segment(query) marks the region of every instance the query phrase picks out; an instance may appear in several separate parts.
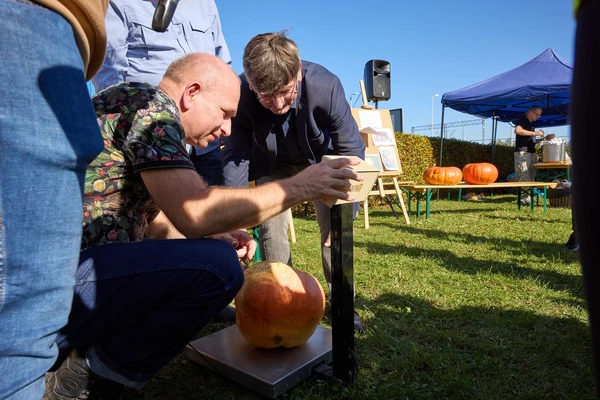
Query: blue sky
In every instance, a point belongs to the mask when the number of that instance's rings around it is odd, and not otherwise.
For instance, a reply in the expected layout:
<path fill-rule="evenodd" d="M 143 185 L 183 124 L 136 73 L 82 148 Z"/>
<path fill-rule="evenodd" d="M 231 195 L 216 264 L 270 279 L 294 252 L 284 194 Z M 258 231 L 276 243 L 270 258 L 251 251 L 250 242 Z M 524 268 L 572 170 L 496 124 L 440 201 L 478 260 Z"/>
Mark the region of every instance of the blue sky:
<path fill-rule="evenodd" d="M 318 63 L 326 67 L 340 78 L 348 99 L 352 93 L 360 92 L 359 80 L 363 79 L 365 62 L 374 59 L 387 60 L 391 66 L 391 99 L 377 104 L 380 109 L 404 108 L 404 131 L 409 133 L 412 126 L 431 125 L 432 97 L 436 92 L 439 96 L 434 98 L 434 122 L 439 125 L 441 117 L 441 97 L 444 93 L 453 91 L 487 79 L 523 64 L 550 48 L 569 63 L 573 61 L 575 24 L 571 0 L 531 0 L 525 1 L 507 0 L 500 2 L 464 0 L 457 1 L 417 0 L 356 1 L 352 0 L 291 1 L 281 0 L 216 0 L 225 36 L 233 59 L 232 66 L 238 73 L 243 71 L 241 59 L 245 45 L 256 34 L 289 29 L 288 36 L 297 43 L 302 59 Z M 464 127 L 465 140 L 482 141 L 481 125 Z M 476 117 L 446 109 L 445 122 L 472 120 Z M 498 139 L 505 139 L 514 135 L 509 124 L 498 123 Z M 568 137 L 569 127 L 558 127 L 546 132 Z M 464 132 L 460 127 L 448 132 L 450 137 L 461 139 Z M 487 120 L 485 134 L 487 142 L 491 137 L 491 122 Z M 415 133 L 430 135 L 430 130 Z M 361 99 L 356 106 L 363 104 Z"/>

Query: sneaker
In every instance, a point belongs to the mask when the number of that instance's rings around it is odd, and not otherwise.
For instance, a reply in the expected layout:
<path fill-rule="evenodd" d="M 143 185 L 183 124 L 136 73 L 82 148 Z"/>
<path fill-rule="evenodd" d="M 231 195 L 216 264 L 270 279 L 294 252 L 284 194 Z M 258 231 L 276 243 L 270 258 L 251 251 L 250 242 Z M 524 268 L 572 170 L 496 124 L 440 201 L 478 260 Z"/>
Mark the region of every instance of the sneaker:
<path fill-rule="evenodd" d="M 522 198 L 521 201 L 521 205 L 529 205 L 530 203 L 530 198 L 528 197 L 524 198 Z"/>
<path fill-rule="evenodd" d="M 236 308 L 228 305 L 217 313 L 213 318 L 215 321 L 222 322 L 235 323 L 236 321 Z"/>
<path fill-rule="evenodd" d="M 572 232 L 566 244 L 565 243 L 565 248 L 569 250 L 578 250 L 579 246 L 576 241 L 575 234 L 575 232 Z"/>
<path fill-rule="evenodd" d="M 364 327 L 363 323 L 360 317 L 356 311 L 354 311 L 353 319 L 354 329 L 355 331 L 359 331 L 359 332 L 363 331 Z"/>
<path fill-rule="evenodd" d="M 122 399 L 125 393 L 125 387 L 121 384 L 99 376 L 94 373 L 90 370 L 84 357 L 81 356 L 77 350 L 73 349 L 69 355 L 56 371 L 47 373 L 45 377 L 46 385 L 43 400 L 118 400 Z"/>

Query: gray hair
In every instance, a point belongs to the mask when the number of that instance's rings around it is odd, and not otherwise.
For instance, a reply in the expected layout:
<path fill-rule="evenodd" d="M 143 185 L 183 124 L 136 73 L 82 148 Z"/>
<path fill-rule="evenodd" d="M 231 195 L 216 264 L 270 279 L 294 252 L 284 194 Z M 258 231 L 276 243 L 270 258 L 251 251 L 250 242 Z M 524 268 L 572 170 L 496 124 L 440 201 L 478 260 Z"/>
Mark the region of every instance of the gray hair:
<path fill-rule="evenodd" d="M 276 33 L 268 33 L 260 34 L 251 39 L 245 48 L 243 56 L 243 64 L 244 72 L 249 83 L 256 91 L 266 94 L 273 94 L 288 85 L 290 81 L 296 77 L 301 65 L 299 51 L 294 41 L 286 37 L 285 31 Z"/>

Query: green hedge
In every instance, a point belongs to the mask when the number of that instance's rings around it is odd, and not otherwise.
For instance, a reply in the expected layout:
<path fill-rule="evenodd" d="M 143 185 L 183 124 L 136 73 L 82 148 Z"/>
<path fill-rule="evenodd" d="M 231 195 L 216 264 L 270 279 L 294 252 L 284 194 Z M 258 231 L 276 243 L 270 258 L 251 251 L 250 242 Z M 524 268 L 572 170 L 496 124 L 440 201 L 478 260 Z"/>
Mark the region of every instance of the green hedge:
<path fill-rule="evenodd" d="M 422 177 L 425 170 L 430 167 L 439 165 L 440 139 L 419 135 L 396 132 L 395 136 L 403 174 L 398 178 L 402 181 L 412 181 L 416 184 L 425 184 Z M 455 166 L 461 169 L 468 163 L 481 162 L 491 162 L 491 156 L 492 152 L 491 145 L 485 145 L 453 139 L 444 139 L 442 166 Z M 493 164 L 498 168 L 499 174 L 498 181 L 505 181 L 507 176 L 514 171 L 514 147 L 498 144 L 496 148 Z M 312 203 L 305 203 L 292 209 L 294 216 L 307 216 L 316 215 Z M 369 196 L 369 206 L 379 206 L 388 204 L 379 196 Z M 406 203 L 406 196 L 403 197 Z"/>
<path fill-rule="evenodd" d="M 422 176 L 425 170 L 430 167 L 439 165 L 440 139 L 413 134 L 395 133 L 403 173 L 400 178 L 404 181 L 410 180 L 419 183 L 424 183 Z M 463 141 L 455 139 L 445 139 L 443 143 L 443 153 L 442 166 L 454 166 L 462 169 L 467 163 L 486 162 L 492 162 L 492 146 Z M 498 168 L 499 174 L 498 181 L 504 181 L 508 175 L 514 171 L 514 147 L 497 144 L 493 164 Z"/>

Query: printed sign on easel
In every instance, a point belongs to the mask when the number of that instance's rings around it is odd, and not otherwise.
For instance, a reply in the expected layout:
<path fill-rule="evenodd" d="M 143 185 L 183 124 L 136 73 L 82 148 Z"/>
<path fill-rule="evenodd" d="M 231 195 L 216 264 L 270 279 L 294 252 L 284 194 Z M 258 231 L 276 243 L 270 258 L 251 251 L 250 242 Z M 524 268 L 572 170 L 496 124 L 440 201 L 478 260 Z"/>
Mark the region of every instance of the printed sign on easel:
<path fill-rule="evenodd" d="M 368 195 L 379 195 L 388 199 L 387 194 L 394 194 L 402 210 L 406 223 L 410 226 L 410 220 L 403 199 L 398 179 L 402 173 L 402 169 L 396 144 L 393 126 L 389 110 L 374 109 L 368 105 L 364 87 L 364 82 L 360 80 L 363 102 L 362 108 L 351 108 L 352 115 L 357 123 L 362 138 L 365 143 L 365 161 L 381 171 L 377 179 L 377 190 L 370 191 Z M 368 201 L 364 201 L 365 229 L 369 229 L 368 212 Z M 391 184 L 394 188 L 385 188 Z"/>
<path fill-rule="evenodd" d="M 381 170 L 380 176 L 399 176 L 402 172 L 401 165 L 398 153 L 389 110 L 367 109 L 352 108 L 352 113 L 359 127 L 360 132 L 366 146 L 365 155 L 365 160 Z"/>

